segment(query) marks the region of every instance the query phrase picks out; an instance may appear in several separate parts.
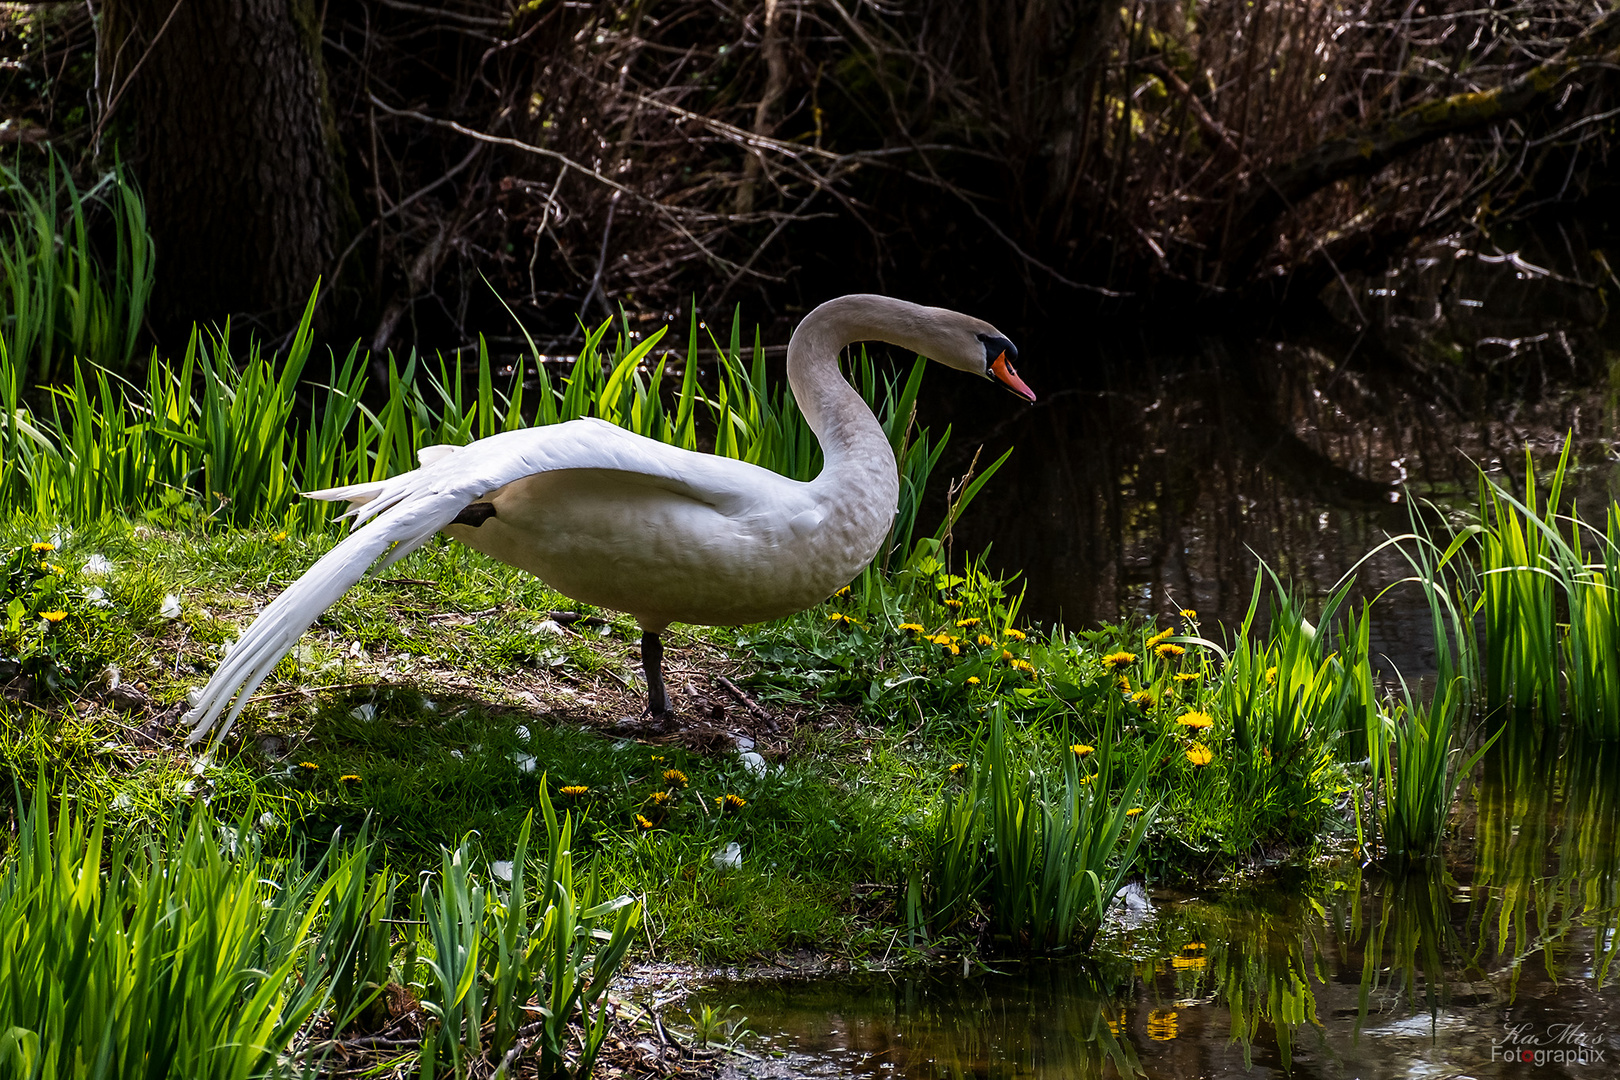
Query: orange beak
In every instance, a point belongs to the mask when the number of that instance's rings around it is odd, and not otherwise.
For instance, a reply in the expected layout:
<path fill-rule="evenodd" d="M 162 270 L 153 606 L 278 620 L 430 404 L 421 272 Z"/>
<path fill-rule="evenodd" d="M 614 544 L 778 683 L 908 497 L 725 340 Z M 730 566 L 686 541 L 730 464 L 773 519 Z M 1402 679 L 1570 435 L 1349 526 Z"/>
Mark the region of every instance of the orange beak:
<path fill-rule="evenodd" d="M 1021 379 L 1007 361 L 1006 353 L 1004 351 L 991 365 L 991 372 L 999 381 L 1028 402 L 1036 402 L 1036 395 Z"/>

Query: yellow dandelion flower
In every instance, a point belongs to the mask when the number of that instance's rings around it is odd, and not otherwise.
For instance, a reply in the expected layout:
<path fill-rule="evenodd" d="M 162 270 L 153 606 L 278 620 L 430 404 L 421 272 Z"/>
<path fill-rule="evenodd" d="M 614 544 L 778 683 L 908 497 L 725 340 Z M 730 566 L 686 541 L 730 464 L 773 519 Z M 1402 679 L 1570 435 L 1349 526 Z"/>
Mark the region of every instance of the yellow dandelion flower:
<path fill-rule="evenodd" d="M 898 629 L 905 631 L 910 631 L 921 634 L 925 632 L 926 628 L 920 624 L 912 622 L 900 623 Z"/>
<path fill-rule="evenodd" d="M 1080 778 L 1079 783 L 1083 785 L 1089 785 L 1093 779 L 1092 775 L 1089 774 Z"/>
<path fill-rule="evenodd" d="M 1081 744 L 1076 743 L 1070 746 L 1071 751 L 1082 758 L 1094 752 L 1095 748 L 1089 745 Z"/>
<path fill-rule="evenodd" d="M 951 598 L 941 601 L 944 605 L 953 609 L 959 609 L 963 606 L 963 602 L 958 599 Z"/>
<path fill-rule="evenodd" d="M 668 791 L 657 791 L 648 796 L 645 802 L 650 804 L 655 807 L 661 807 L 667 805 L 671 797 Z"/>
<path fill-rule="evenodd" d="M 59 577 L 65 577 L 67 572 L 62 566 L 46 562 L 44 566 L 47 571 L 53 575 Z"/>
<path fill-rule="evenodd" d="M 54 624 L 62 621 L 67 617 L 68 613 L 62 610 L 54 610 L 52 611 L 41 612 L 41 618 L 46 621 Z"/>
<path fill-rule="evenodd" d="M 1194 682 L 1201 678 L 1201 673 L 1197 672 L 1183 672 L 1175 674 L 1174 680 L 1181 683 Z"/>
<path fill-rule="evenodd" d="M 1201 730 L 1210 728 L 1214 721 L 1209 714 L 1196 710 L 1188 712 L 1177 718 L 1176 723 L 1185 727 Z"/>
<path fill-rule="evenodd" d="M 285 542 L 288 538 L 288 533 L 285 531 L 279 531 L 271 536 L 270 541 L 277 544 Z"/>
<path fill-rule="evenodd" d="M 660 755 L 651 755 L 649 759 L 651 763 L 652 762 L 660 762 L 665 760 L 664 756 Z"/>
<path fill-rule="evenodd" d="M 41 554 L 56 550 L 56 546 L 52 543 L 48 542 L 36 542 L 30 545 L 32 553 Z"/>
<path fill-rule="evenodd" d="M 1138 659 L 1135 654 L 1123 650 L 1105 655 L 1102 659 L 1104 664 L 1110 667 L 1119 668 L 1133 663 Z"/>
<path fill-rule="evenodd" d="M 980 678 L 976 676 L 970 676 L 964 681 L 969 685 L 979 685 L 981 682 Z"/>
<path fill-rule="evenodd" d="M 1027 635 L 1022 631 L 1012 627 L 1008 627 L 1004 632 L 1005 636 L 1021 641 L 1026 639 Z"/>
<path fill-rule="evenodd" d="M 982 647 L 989 647 L 994 646 L 995 641 L 988 635 L 980 633 L 977 637 L 977 644 Z"/>
<path fill-rule="evenodd" d="M 648 831 L 654 828 L 654 823 L 641 814 L 636 814 L 635 819 L 638 828 L 643 831 Z"/>
<path fill-rule="evenodd" d="M 1213 757 L 1213 752 L 1209 747 L 1201 745 L 1195 745 L 1186 749 L 1185 754 L 1189 762 L 1196 767 L 1201 767 L 1209 764 Z"/>
<path fill-rule="evenodd" d="M 1032 677 L 1037 673 L 1034 665 L 1027 661 L 1019 659 L 1014 659 L 1009 662 L 1009 666 L 1026 674 Z"/>
<path fill-rule="evenodd" d="M 1121 675 L 1116 680 L 1116 686 L 1119 691 L 1129 694 L 1132 688 L 1128 677 Z"/>
<path fill-rule="evenodd" d="M 579 797 L 588 793 L 589 789 L 588 785 L 570 785 L 560 788 L 560 793 L 566 796 L 573 797 Z"/>
<path fill-rule="evenodd" d="M 315 763 L 307 761 L 299 763 L 298 767 L 308 771 L 316 771 L 320 767 Z"/>
<path fill-rule="evenodd" d="M 856 622 L 851 616 L 841 613 L 834 613 L 827 616 L 828 621 L 836 625 L 851 625 Z"/>
<path fill-rule="evenodd" d="M 1151 648 L 1163 641 L 1167 638 L 1175 633 L 1174 628 L 1167 628 L 1159 631 L 1147 639 L 1145 643 L 1146 647 Z"/>
<path fill-rule="evenodd" d="M 717 806 L 722 812 L 739 810 L 747 805 L 746 799 L 735 794 L 728 794 L 715 799 Z"/>
<path fill-rule="evenodd" d="M 1126 817 L 1135 817 L 1140 815 L 1144 812 L 1144 808 L 1138 807 L 1134 807 L 1126 810 Z"/>
<path fill-rule="evenodd" d="M 846 597 L 850 595 L 851 591 L 850 586 L 846 585 L 846 586 L 838 590 L 834 595 L 838 597 Z"/>
<path fill-rule="evenodd" d="M 663 772 L 662 777 L 666 784 L 672 786 L 686 787 L 689 782 L 687 775 L 679 769 L 670 768 Z"/>
<path fill-rule="evenodd" d="M 957 621 L 955 625 L 959 628 L 970 628 L 978 625 L 982 621 L 976 617 L 969 617 Z"/>
<path fill-rule="evenodd" d="M 1155 696 L 1149 691 L 1144 690 L 1135 694 L 1132 699 L 1134 704 L 1145 711 L 1151 711 L 1157 703 Z"/>
<path fill-rule="evenodd" d="M 1158 645 L 1155 650 L 1160 657 L 1166 659 L 1171 659 L 1185 655 L 1185 650 L 1183 646 L 1167 643 Z"/>
<path fill-rule="evenodd" d="M 348 785 L 357 785 L 362 782 L 362 778 L 356 774 L 346 774 L 339 777 L 339 782 Z"/>
<path fill-rule="evenodd" d="M 1186 608 L 1179 611 L 1180 616 L 1189 620 L 1198 618 L 1196 610 L 1190 608 Z"/>
<path fill-rule="evenodd" d="M 949 773 L 954 776 L 959 775 L 969 767 L 964 763 L 955 763 L 949 767 Z"/>
<path fill-rule="evenodd" d="M 1266 685 L 1271 685 L 1275 682 L 1278 668 L 1274 666 L 1267 669 L 1264 678 Z"/>

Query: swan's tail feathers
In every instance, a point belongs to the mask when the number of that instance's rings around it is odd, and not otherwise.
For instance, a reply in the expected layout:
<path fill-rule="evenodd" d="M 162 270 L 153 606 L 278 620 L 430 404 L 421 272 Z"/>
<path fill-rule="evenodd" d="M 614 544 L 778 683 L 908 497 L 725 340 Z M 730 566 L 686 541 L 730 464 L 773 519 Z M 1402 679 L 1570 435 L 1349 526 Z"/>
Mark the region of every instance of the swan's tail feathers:
<path fill-rule="evenodd" d="M 375 500 L 387 487 L 387 481 L 380 481 L 328 488 L 304 492 L 303 497 L 324 501 L 345 501 L 357 506 Z"/>
<path fill-rule="evenodd" d="M 193 745 L 206 737 L 223 713 L 226 717 L 217 737 L 222 738 L 230 730 L 246 703 L 308 627 L 382 557 L 386 566 L 426 542 L 461 508 L 462 496 L 420 491 L 417 498 L 402 501 L 343 540 L 265 608 L 228 653 L 183 720 L 192 726 L 186 742 Z"/>

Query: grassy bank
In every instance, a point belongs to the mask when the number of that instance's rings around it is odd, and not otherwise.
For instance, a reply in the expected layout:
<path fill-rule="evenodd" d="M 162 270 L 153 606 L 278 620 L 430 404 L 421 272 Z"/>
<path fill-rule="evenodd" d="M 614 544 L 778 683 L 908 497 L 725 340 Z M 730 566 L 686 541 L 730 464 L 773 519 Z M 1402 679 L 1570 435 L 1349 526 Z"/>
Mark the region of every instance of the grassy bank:
<path fill-rule="evenodd" d="M 401 870 L 427 869 L 472 831 L 489 850 L 506 850 L 542 789 L 578 818 L 583 849 L 616 888 L 653 897 L 643 944 L 649 956 L 725 962 L 807 947 L 855 957 L 888 951 L 906 920 L 903 885 L 929 843 L 942 796 L 963 788 L 989 706 L 1017 703 L 1009 748 L 1023 763 L 1060 762 L 1112 725 L 1130 767 L 1156 752 L 1145 805 L 1163 804 L 1148 851 L 1167 865 L 1194 851 L 1214 869 L 1261 843 L 1309 841 L 1331 792 L 1313 789 L 1314 812 L 1275 792 L 1268 799 L 1234 801 L 1225 738 L 1175 723 L 1205 697 L 1208 659 L 1199 648 L 1165 663 L 1142 627 L 1071 637 L 1023 632 L 1010 622 L 1000 583 L 966 577 L 941 593 L 936 574 L 874 585 L 870 605 L 852 593 L 783 623 L 735 631 L 688 631 L 672 640 L 668 662 L 685 724 L 669 735 L 642 729 L 637 630 L 627 618 L 576 606 L 529 577 L 443 540 L 347 593 L 277 670 L 226 747 L 199 759 L 181 750 L 176 718 L 241 625 L 332 542 L 265 530 L 203 533 L 114 524 L 79 531 L 12 522 L 0 548 L 38 578 L 15 622 L 25 670 L 4 703 L 4 770 L 27 789 L 43 771 L 48 787 L 106 811 L 112 828 L 161 827 L 174 806 L 205 801 L 226 816 L 254 810 L 269 851 L 354 833 L 365 820 Z M 1158 663 L 1105 661 L 1129 646 Z M 1183 751 L 1195 742 L 1210 744 L 1210 761 L 1199 765 Z M 716 865 L 730 843 L 739 844 L 740 865 Z M 739 755 L 736 734 L 753 740 L 757 758 Z M 722 678 L 757 703 L 758 714 L 738 702 Z M 1118 684 L 1134 675 L 1139 687 L 1128 701 Z"/>

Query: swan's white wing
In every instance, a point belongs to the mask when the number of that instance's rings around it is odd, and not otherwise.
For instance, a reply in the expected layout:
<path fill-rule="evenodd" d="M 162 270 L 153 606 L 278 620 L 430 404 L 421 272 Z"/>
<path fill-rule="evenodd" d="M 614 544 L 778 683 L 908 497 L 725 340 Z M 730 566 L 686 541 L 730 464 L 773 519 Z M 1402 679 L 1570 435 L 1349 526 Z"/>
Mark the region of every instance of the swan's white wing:
<path fill-rule="evenodd" d="M 652 483 L 724 510 L 756 495 L 761 479 L 781 479 L 752 465 L 669 447 L 599 420 L 579 420 L 563 424 L 503 433 L 459 448 L 453 453 L 423 454 L 424 467 L 383 481 L 309 493 L 310 497 L 351 501 L 357 529 L 265 608 L 228 653 L 184 720 L 192 725 L 188 743 L 201 741 L 235 697 L 219 736 L 228 732 L 248 699 L 307 628 L 378 560 L 386 555 L 385 567 L 422 545 L 469 504 L 515 480 L 541 472 L 564 469 L 603 469 L 637 474 Z"/>

